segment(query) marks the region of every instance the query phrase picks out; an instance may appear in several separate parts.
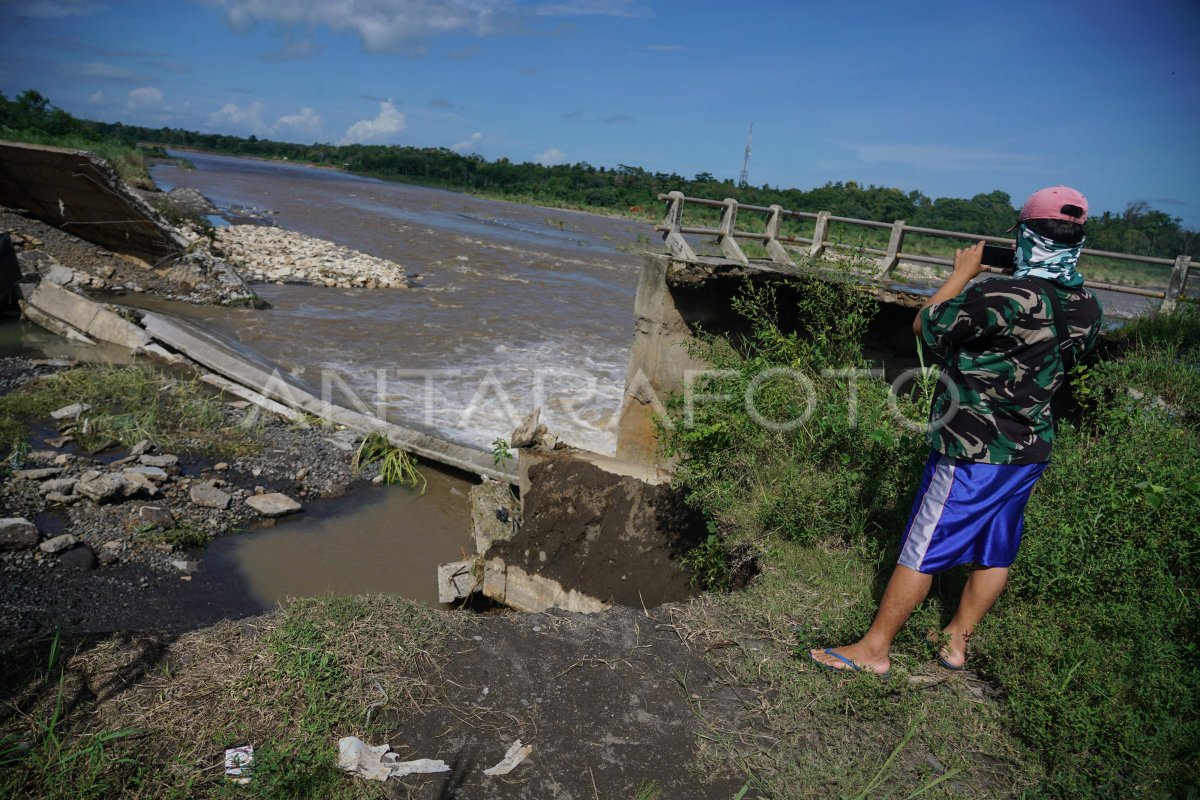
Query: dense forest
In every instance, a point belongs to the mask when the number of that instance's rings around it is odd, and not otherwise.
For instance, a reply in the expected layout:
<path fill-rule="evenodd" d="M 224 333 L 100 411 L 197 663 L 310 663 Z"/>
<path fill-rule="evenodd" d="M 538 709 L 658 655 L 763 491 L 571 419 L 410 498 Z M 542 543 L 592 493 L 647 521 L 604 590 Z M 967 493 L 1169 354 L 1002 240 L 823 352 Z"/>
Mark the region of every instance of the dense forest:
<path fill-rule="evenodd" d="M 1001 235 L 1016 218 L 1012 197 L 1001 190 L 978 194 L 971 198 L 931 198 L 923 193 L 841 181 L 810 189 L 740 186 L 706 172 L 689 178 L 673 173 L 652 172 L 634 165 L 596 166 L 586 163 L 550 166 L 459 154 L 446 148 L 422 148 L 392 145 L 362 145 L 300 144 L 167 128 L 152 128 L 79 119 L 54 106 L 40 93 L 29 89 L 11 101 L 0 93 L 0 138 L 22 138 L 20 132 L 121 143 L 129 147 L 145 143 L 335 166 L 357 174 L 531 202 L 641 215 L 658 213 L 657 194 L 678 189 L 690 196 L 716 198 L 733 197 L 744 203 L 809 211 L 828 210 L 837 215 L 883 221 L 905 219 L 912 225 L 982 234 Z M 1137 200 L 1118 213 L 1107 211 L 1088 220 L 1088 245 L 1096 249 L 1172 258 L 1183 252 L 1200 258 L 1200 233 L 1184 228 L 1180 220 Z"/>

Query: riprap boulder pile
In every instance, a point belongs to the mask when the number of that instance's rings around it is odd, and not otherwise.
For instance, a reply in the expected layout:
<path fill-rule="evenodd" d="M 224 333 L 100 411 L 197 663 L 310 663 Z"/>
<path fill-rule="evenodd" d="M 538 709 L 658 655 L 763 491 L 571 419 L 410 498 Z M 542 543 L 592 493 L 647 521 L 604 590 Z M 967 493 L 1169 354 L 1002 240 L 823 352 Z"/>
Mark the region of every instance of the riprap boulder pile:
<path fill-rule="evenodd" d="M 275 227 L 251 225 L 236 225 L 216 229 L 216 247 L 239 268 L 244 278 L 251 281 L 301 283 L 334 287 L 385 288 L 407 288 L 404 268 L 395 263 L 297 232 Z"/>

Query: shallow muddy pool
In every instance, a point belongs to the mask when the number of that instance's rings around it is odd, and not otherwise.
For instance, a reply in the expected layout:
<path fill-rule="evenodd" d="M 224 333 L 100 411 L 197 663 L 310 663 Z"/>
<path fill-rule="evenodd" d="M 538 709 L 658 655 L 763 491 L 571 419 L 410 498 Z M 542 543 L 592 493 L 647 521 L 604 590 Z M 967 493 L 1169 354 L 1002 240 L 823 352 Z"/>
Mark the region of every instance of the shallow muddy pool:
<path fill-rule="evenodd" d="M 251 596 L 265 609 L 290 596 L 349 595 L 372 593 L 396 594 L 431 605 L 437 604 L 437 565 L 462 558 L 474 548 L 469 539 L 470 517 L 466 494 L 472 483 L 465 478 L 423 466 L 428 483 L 425 494 L 400 486 L 362 488 L 346 498 L 315 502 L 301 514 L 281 519 L 273 527 L 254 527 L 243 533 L 219 538 L 208 547 L 193 580 L 198 588 L 236 576 Z"/>

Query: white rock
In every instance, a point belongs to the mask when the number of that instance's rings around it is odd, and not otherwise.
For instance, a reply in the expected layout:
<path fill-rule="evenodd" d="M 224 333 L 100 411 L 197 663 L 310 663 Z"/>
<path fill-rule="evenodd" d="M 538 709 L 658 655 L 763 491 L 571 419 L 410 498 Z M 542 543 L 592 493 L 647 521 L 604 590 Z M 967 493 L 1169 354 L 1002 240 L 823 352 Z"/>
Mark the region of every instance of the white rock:
<path fill-rule="evenodd" d="M 47 554 L 57 554 L 72 548 L 77 544 L 77 540 L 75 536 L 71 534 L 63 534 L 42 542 L 39 546 L 39 550 Z"/>
<path fill-rule="evenodd" d="M 246 504 L 262 515 L 268 517 L 278 517 L 297 512 L 302 510 L 302 505 L 293 499 L 280 493 L 269 493 L 271 494 L 252 495 L 246 498 Z"/>
<path fill-rule="evenodd" d="M 53 411 L 50 416 L 56 420 L 68 419 L 77 417 L 91 408 L 90 404 L 82 403 L 74 403 Z"/>

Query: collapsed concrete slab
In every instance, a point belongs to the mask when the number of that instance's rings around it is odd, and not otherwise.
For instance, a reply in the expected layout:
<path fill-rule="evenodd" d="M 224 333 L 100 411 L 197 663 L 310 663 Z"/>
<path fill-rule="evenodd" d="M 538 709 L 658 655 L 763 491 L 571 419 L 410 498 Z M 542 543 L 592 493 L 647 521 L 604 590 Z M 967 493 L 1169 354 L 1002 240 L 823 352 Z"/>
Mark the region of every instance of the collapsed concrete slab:
<path fill-rule="evenodd" d="M 0 207 L 19 210 L 25 215 L 120 256 L 125 262 L 134 265 L 137 285 L 148 282 L 161 284 L 160 292 L 191 302 L 209 302 L 262 304 L 234 269 L 208 251 L 208 240 L 195 233 L 171 226 L 148 201 L 122 180 L 105 160 L 87 151 L 0 141 Z"/>
<path fill-rule="evenodd" d="M 90 339 L 120 345 L 138 353 L 151 343 L 150 336 L 141 327 L 102 305 L 52 283 L 44 282 L 27 292 L 24 301 L 26 316 L 42 325 L 42 320 L 48 319 L 74 330 Z"/>
<path fill-rule="evenodd" d="M 23 209 L 45 222 L 114 251 L 134 256 L 151 265 L 181 255 L 188 244 L 157 212 L 128 186 L 103 159 L 87 151 L 0 141 L 0 205 Z"/>

